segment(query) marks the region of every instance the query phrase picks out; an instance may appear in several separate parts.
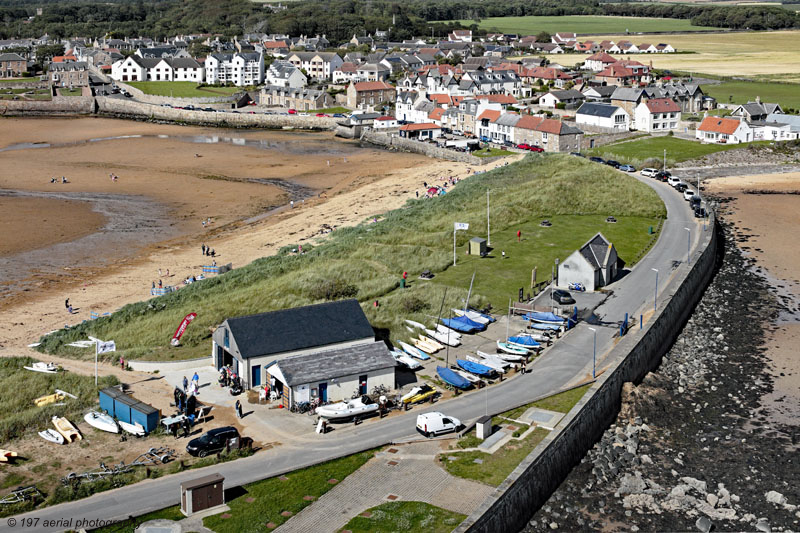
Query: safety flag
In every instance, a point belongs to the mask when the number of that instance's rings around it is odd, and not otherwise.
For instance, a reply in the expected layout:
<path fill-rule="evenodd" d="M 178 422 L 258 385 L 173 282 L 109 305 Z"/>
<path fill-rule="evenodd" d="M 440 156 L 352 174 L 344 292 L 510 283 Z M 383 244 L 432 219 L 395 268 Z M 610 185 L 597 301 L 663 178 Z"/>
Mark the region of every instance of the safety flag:
<path fill-rule="evenodd" d="M 186 315 L 179 326 L 176 330 L 171 340 L 171 345 L 177 346 L 179 343 L 181 337 L 190 323 L 196 318 L 197 314 L 192 312 Z"/>

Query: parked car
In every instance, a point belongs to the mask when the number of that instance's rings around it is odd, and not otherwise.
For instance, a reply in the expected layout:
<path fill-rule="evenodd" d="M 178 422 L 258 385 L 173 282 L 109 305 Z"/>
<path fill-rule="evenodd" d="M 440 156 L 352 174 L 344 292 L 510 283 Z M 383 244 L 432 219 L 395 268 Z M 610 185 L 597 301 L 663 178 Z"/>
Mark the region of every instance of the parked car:
<path fill-rule="evenodd" d="M 544 152 L 544 149 L 538 146 L 531 146 L 529 149 L 530 151 L 535 152 Z"/>
<path fill-rule="evenodd" d="M 571 155 L 579 157 L 585 157 L 582 153 L 578 152 L 570 152 L 570 156 Z"/>
<path fill-rule="evenodd" d="M 288 114 L 293 115 L 297 114 L 297 111 L 294 109 L 289 109 L 288 112 Z"/>
<path fill-rule="evenodd" d="M 684 181 L 683 183 L 682 181 L 677 184 L 674 187 L 676 190 L 682 193 L 688 188 L 688 186 Z"/>
<path fill-rule="evenodd" d="M 687 201 L 691 201 L 691 200 L 695 195 L 695 191 L 689 188 L 687 188 L 683 191 L 684 199 Z"/>
<path fill-rule="evenodd" d="M 170 104 L 169 104 L 163 103 L 165 104 L 160 104 L 161 107 L 171 107 Z"/>
<path fill-rule="evenodd" d="M 593 156 L 589 158 L 590 160 L 590 161 L 598 163 L 605 163 L 605 160 L 600 157 L 594 156 Z"/>
<path fill-rule="evenodd" d="M 635 172 L 635 167 L 631 165 L 621 165 L 619 168 L 619 170 L 627 172 Z"/>
<path fill-rule="evenodd" d="M 621 165 L 620 164 L 618 161 L 612 160 L 606 160 L 605 163 L 606 165 L 611 166 L 614 168 L 619 169 Z"/>
<path fill-rule="evenodd" d="M 532 147 L 528 144 L 526 143 L 522 143 L 518 145 L 517 144 L 517 148 L 525 150 L 530 150 L 531 148 Z"/>
<path fill-rule="evenodd" d="M 671 186 L 675 187 L 674 186 L 681 182 L 680 178 L 671 176 L 670 175 L 667 179 L 667 183 Z"/>
<path fill-rule="evenodd" d="M 707 212 L 705 208 L 699 206 L 694 209 L 694 216 L 697 218 L 704 218 L 707 216 Z"/>
<path fill-rule="evenodd" d="M 204 108 L 203 111 L 208 112 L 215 112 L 216 110 L 212 108 Z"/>
<path fill-rule="evenodd" d="M 653 168 L 645 168 L 640 171 L 641 175 L 645 177 L 656 177 L 659 171 Z"/>
<path fill-rule="evenodd" d="M 481 136 L 480 139 L 481 143 L 482 142 L 488 143 L 492 141 L 491 140 L 490 138 L 485 136 Z"/>
<path fill-rule="evenodd" d="M 458 431 L 462 424 L 457 418 L 447 416 L 440 412 L 431 412 L 418 415 L 416 425 L 416 429 L 426 437 L 430 437 L 446 433 Z"/>
<path fill-rule="evenodd" d="M 193 111 L 198 109 L 194 106 L 192 105 L 188 105 L 183 108 L 186 110 L 188 110 Z"/>
<path fill-rule="evenodd" d="M 552 291 L 551 298 L 554 301 L 561 304 L 574 304 L 575 302 L 571 295 L 568 291 L 560 289 L 556 289 Z"/>
<path fill-rule="evenodd" d="M 700 196 L 699 195 L 695 195 L 689 200 L 690 202 L 690 208 L 695 209 L 701 206 L 702 200 Z"/>
<path fill-rule="evenodd" d="M 316 116 L 319 117 L 329 117 L 329 115 L 324 113 L 317 113 Z"/>
<path fill-rule="evenodd" d="M 237 428 L 230 426 L 220 428 L 212 429 L 201 436 L 190 441 L 187 446 L 186 450 L 191 456 L 204 457 L 222 450 L 226 447 L 228 440 L 234 438 L 239 438 L 239 434 Z"/>
<path fill-rule="evenodd" d="M 671 177 L 671 173 L 669 171 L 663 170 L 658 171 L 658 172 L 655 177 L 661 181 L 664 182 L 668 181 L 668 178 Z"/>
<path fill-rule="evenodd" d="M 340 113 L 334 113 L 332 116 L 335 118 L 344 118 L 345 116 L 344 114 Z"/>

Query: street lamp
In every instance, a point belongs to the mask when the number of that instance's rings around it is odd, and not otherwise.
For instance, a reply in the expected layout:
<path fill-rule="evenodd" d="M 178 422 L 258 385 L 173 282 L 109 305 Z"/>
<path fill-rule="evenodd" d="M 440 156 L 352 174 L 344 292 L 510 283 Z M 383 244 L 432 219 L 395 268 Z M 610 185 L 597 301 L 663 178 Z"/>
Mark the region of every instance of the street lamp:
<path fill-rule="evenodd" d="M 596 329 L 591 327 L 587 328 L 593 332 L 593 369 L 592 376 L 594 380 L 596 377 Z"/>
<path fill-rule="evenodd" d="M 690 265 L 690 245 L 691 233 L 691 229 L 687 227 L 683 228 L 687 231 L 687 264 Z"/>
<path fill-rule="evenodd" d="M 654 312 L 656 311 L 657 305 L 658 282 L 658 278 L 659 270 L 655 268 L 650 269 L 656 273 L 655 281 L 655 285 L 654 306 Z"/>

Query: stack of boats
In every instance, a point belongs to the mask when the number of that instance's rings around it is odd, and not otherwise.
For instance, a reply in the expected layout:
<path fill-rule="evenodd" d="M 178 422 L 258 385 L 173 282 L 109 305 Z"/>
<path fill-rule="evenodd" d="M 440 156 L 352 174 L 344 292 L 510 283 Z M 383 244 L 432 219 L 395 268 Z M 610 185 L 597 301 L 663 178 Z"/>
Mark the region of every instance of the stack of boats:
<path fill-rule="evenodd" d="M 55 427 L 55 430 L 49 429 L 39 432 L 39 435 L 44 439 L 59 444 L 69 443 L 83 439 L 80 433 L 76 428 L 67 418 L 54 416 L 52 418 L 52 422 Z"/>

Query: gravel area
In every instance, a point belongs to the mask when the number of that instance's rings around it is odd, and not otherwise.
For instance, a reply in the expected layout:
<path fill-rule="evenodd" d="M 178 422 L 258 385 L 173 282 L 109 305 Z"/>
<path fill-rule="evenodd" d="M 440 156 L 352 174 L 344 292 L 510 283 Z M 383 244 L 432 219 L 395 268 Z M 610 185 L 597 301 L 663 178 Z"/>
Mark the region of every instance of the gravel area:
<path fill-rule="evenodd" d="M 524 532 L 552 531 L 800 531 L 800 425 L 783 425 L 771 416 L 770 405 L 761 400 L 774 389 L 764 348 L 765 335 L 780 311 L 797 303 L 780 299 L 750 258 L 743 256 L 738 245 L 747 241 L 747 235 L 735 234 L 732 226 L 724 226 L 725 250 L 717 273 L 679 337 L 655 372 L 648 374 L 640 385 L 625 384 L 620 415 L 530 522 Z"/>

